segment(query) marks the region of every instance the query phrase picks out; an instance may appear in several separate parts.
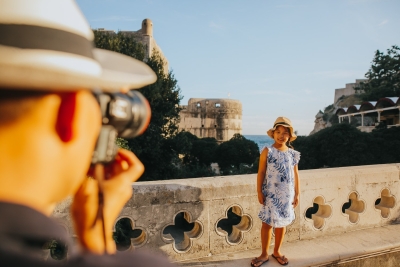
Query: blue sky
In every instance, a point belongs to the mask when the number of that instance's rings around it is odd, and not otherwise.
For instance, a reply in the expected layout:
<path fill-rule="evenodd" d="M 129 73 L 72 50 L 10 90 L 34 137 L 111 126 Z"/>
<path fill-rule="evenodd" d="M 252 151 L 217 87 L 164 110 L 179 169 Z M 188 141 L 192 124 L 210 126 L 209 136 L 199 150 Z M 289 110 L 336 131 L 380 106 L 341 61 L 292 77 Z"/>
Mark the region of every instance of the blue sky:
<path fill-rule="evenodd" d="M 178 81 L 183 97 L 181 104 L 187 104 L 188 99 L 193 97 L 212 98 L 228 98 L 241 100 L 243 107 L 243 134 L 265 134 L 278 116 L 285 116 L 291 119 L 295 129 L 301 135 L 308 135 L 313 128 L 317 111 L 333 103 L 335 89 L 344 87 L 346 83 L 351 83 L 363 76 L 368 70 L 376 50 L 385 51 L 393 45 L 400 45 L 400 0 L 262 0 L 205 0 L 201 1 L 189 0 L 145 0 L 141 1 L 123 0 L 76 0 L 92 28 L 104 28 L 112 30 L 140 30 L 142 19 L 149 18 L 153 21 L 154 38 L 168 59 L 170 67 Z"/>

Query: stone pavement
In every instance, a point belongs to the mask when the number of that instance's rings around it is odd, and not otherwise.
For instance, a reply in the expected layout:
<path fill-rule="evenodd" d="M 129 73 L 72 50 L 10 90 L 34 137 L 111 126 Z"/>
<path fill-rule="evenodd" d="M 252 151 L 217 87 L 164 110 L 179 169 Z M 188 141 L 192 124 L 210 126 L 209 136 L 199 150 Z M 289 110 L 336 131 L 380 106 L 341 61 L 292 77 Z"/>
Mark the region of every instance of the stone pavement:
<path fill-rule="evenodd" d="M 386 226 L 355 231 L 332 236 L 324 235 L 323 237 L 306 240 L 284 243 L 282 247 L 282 251 L 289 260 L 288 267 L 295 266 L 299 267 L 306 266 L 339 266 L 343 267 L 356 266 L 370 267 L 391 266 L 400 266 L 400 225 L 389 225 Z M 210 267 L 249 267 L 251 259 L 260 254 L 260 250 L 250 250 L 237 253 L 231 253 L 223 255 L 216 255 L 195 260 L 177 262 L 179 266 L 201 267 L 205 266 Z M 282 266 L 275 260 L 271 256 L 269 262 L 265 263 L 262 267 L 271 267 Z M 274 250 L 270 247 L 270 253 Z"/>

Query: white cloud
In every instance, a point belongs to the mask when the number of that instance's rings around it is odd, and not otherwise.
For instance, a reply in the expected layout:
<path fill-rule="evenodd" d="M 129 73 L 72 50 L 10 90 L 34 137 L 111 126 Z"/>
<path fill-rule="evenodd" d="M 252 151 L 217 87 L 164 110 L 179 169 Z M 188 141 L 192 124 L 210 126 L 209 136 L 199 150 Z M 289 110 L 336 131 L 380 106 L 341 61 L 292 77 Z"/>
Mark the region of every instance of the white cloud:
<path fill-rule="evenodd" d="M 383 21 L 378 25 L 381 26 L 382 26 L 388 23 L 388 20 L 387 19 Z"/>

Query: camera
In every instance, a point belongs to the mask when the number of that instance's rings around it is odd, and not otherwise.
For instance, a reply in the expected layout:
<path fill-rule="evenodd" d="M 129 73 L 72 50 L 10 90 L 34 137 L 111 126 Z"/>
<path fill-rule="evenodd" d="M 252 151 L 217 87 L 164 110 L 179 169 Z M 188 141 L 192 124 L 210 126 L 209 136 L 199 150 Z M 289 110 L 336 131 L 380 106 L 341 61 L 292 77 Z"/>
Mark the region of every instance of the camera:
<path fill-rule="evenodd" d="M 101 108 L 102 121 L 102 125 L 95 149 L 92 156 L 92 164 L 106 164 L 112 162 L 117 154 L 118 148 L 115 142 L 117 137 L 128 138 L 133 138 L 140 135 L 146 130 L 151 118 L 151 111 L 150 106 L 147 100 L 140 92 L 132 90 L 125 94 L 121 93 L 96 93 L 94 94 Z"/>

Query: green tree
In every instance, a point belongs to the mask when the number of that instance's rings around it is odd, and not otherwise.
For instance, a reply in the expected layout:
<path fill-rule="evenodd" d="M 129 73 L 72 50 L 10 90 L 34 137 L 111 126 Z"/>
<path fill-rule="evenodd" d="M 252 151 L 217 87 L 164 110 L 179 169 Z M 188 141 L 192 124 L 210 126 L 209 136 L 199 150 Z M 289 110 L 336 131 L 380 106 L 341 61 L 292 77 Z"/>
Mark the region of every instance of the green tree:
<path fill-rule="evenodd" d="M 194 140 L 193 142 L 191 152 L 192 157 L 194 157 L 201 165 L 210 166 L 211 162 L 215 162 L 215 153 L 218 146 L 217 140 L 214 138 L 200 138 L 202 139 Z"/>
<path fill-rule="evenodd" d="M 180 154 L 181 162 L 179 165 L 179 171 L 175 178 L 188 178 L 201 177 L 214 176 L 215 174 L 211 169 L 210 165 L 214 160 L 215 149 L 219 146 L 215 138 L 199 138 L 189 132 L 181 131 L 175 137 L 172 141 L 175 152 L 176 151 Z"/>
<path fill-rule="evenodd" d="M 158 53 L 154 51 L 151 57 L 145 60 L 146 46 L 139 42 L 134 35 L 124 34 L 120 33 L 116 34 L 94 31 L 96 47 L 110 50 L 124 54 L 145 62 L 153 69 L 157 76 L 156 82 L 139 90 L 148 100 L 151 107 L 152 117 L 148 128 L 144 134 L 134 139 L 127 140 L 130 148 L 139 158 L 145 166 L 145 173 L 140 180 L 151 180 L 168 179 L 173 178 L 178 172 L 179 159 L 173 139 L 175 138 L 178 128 L 177 124 L 179 120 L 180 89 L 172 72 L 166 73 L 164 69 L 164 62 Z M 119 140 L 119 145 L 124 144 Z"/>
<path fill-rule="evenodd" d="M 338 167 L 390 163 L 400 162 L 400 154 L 396 151 L 400 151 L 400 127 L 393 127 L 388 129 L 384 128 L 375 130 L 371 133 L 362 132 L 350 124 L 346 123 L 341 123 L 322 130 L 311 136 L 299 136 L 293 143 L 295 149 L 301 152 L 301 159 L 299 163 L 299 169 L 314 169 L 328 167 Z"/>
<path fill-rule="evenodd" d="M 181 98 L 179 88 L 172 72 L 164 73 L 163 65 L 163 61 L 158 53 L 153 53 L 152 57 L 146 62 L 155 72 L 158 80 L 154 83 L 139 90 L 148 100 L 151 106 L 152 116 L 149 126 L 145 133 L 137 138 L 128 140 L 129 145 L 146 167 L 145 173 L 140 180 L 158 180 L 175 178 L 179 161 L 177 147 L 174 141 L 178 130 L 179 114 L 180 109 L 179 105 Z"/>
<path fill-rule="evenodd" d="M 243 136 L 239 134 L 235 134 L 230 140 L 219 145 L 215 153 L 215 158 L 220 168 L 224 174 L 236 174 L 241 173 L 241 164 L 245 164 L 250 165 L 254 163 L 257 157 L 259 157 L 259 149 L 257 144 L 253 141 L 247 139 Z M 252 170 L 250 166 L 249 171 Z M 243 171 L 243 165 L 242 168 Z"/>
<path fill-rule="evenodd" d="M 192 149 L 193 145 L 193 142 L 199 139 L 198 137 L 186 131 L 179 131 L 181 132 L 177 133 L 174 139 L 171 139 L 171 147 L 179 154 L 183 164 L 189 164 L 194 161 L 194 160 L 191 154 Z"/>
<path fill-rule="evenodd" d="M 361 82 L 359 86 L 354 89 L 359 90 L 363 90 L 363 94 L 362 97 L 364 101 L 375 101 L 380 98 L 385 97 L 400 96 L 400 48 L 395 45 L 388 49 L 387 48 L 387 53 L 382 52 L 378 50 L 375 53 L 372 63 L 371 67 L 365 75 L 367 82 Z"/>

